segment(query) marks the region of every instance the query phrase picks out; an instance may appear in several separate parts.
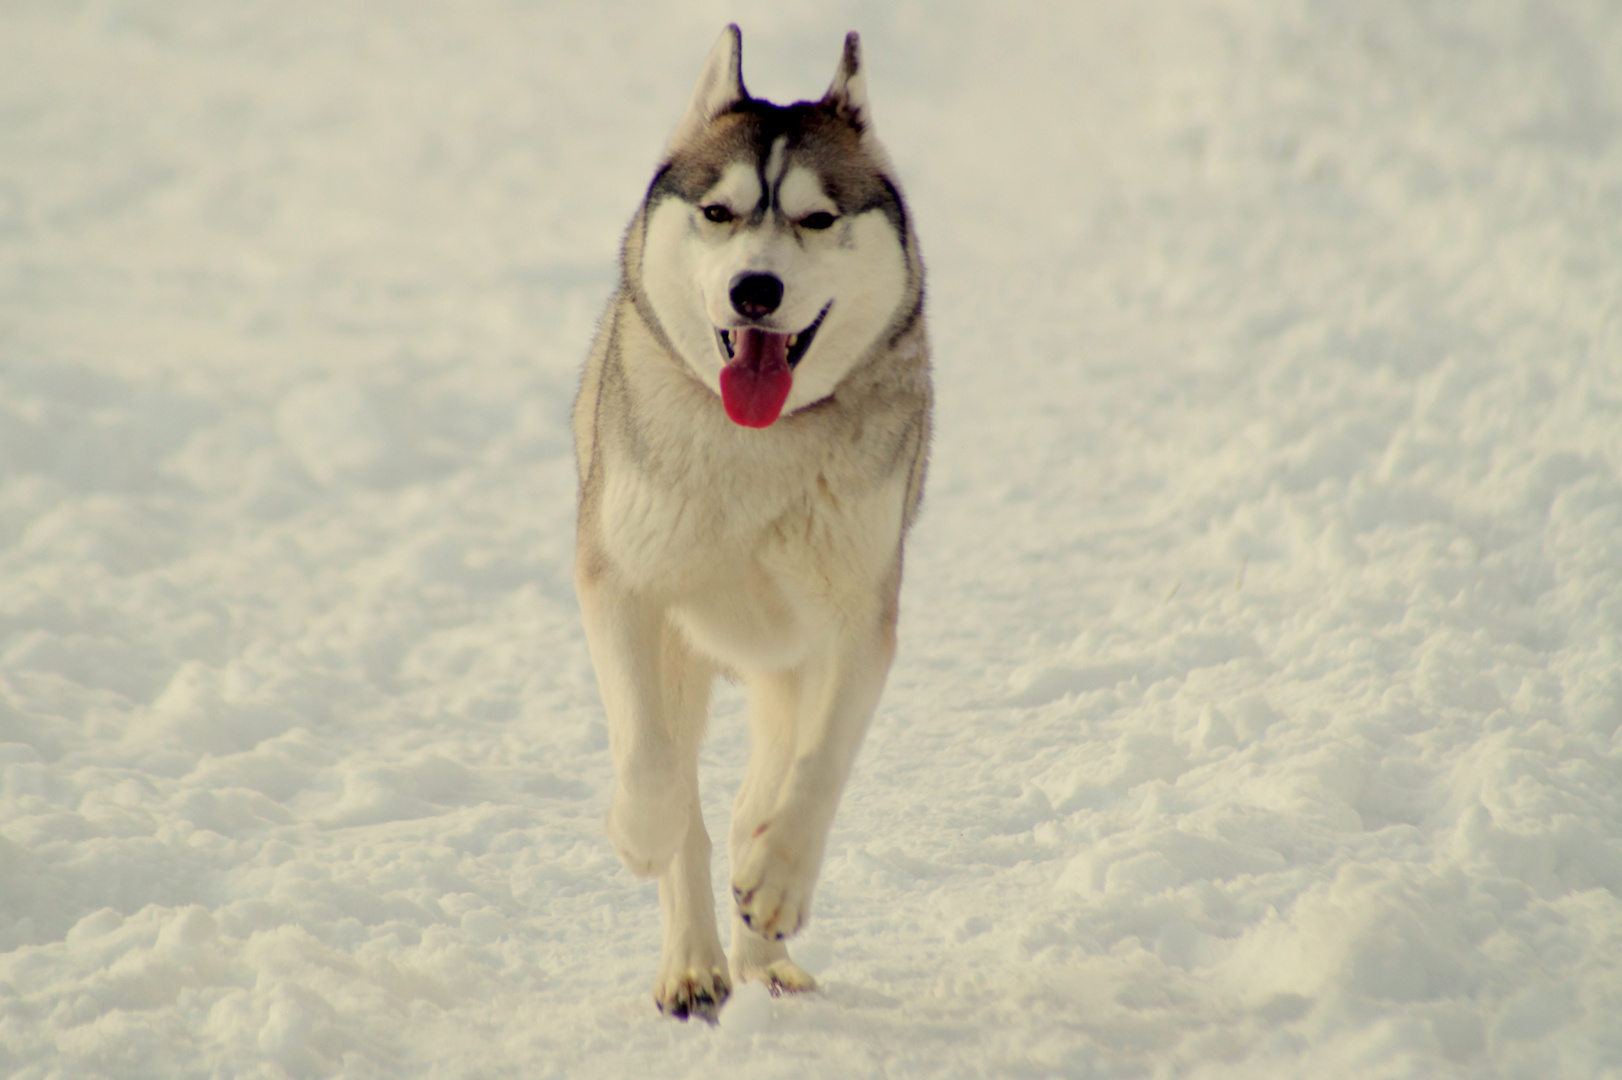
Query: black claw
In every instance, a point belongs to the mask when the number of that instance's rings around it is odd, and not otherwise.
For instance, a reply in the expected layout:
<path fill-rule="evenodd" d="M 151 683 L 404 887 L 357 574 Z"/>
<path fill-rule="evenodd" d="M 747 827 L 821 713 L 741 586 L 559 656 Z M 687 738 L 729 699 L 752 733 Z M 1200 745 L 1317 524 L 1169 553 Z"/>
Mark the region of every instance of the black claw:
<path fill-rule="evenodd" d="M 721 1006 L 725 1000 L 725 995 L 718 999 L 706 993 L 694 1005 L 694 1013 L 712 1025 L 716 1024 Z"/>

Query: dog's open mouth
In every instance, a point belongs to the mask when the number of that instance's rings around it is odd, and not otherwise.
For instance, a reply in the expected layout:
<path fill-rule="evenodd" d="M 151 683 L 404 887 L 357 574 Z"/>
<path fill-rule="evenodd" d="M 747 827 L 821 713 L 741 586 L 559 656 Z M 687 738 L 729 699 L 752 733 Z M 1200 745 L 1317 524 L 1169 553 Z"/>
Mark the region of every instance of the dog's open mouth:
<path fill-rule="evenodd" d="M 739 425 L 754 428 L 768 427 L 778 419 L 792 387 L 794 367 L 808 350 L 829 309 L 831 302 L 806 329 L 794 334 L 782 334 L 751 327 L 728 330 L 716 329 L 717 339 L 727 361 L 720 374 L 721 397 L 729 418 Z"/>
<path fill-rule="evenodd" d="M 830 301 L 807 328 L 795 334 L 780 335 L 750 328 L 735 330 L 716 329 L 716 334 L 724 354 L 730 362 L 736 360 L 741 336 L 749 334 L 759 334 L 767 338 L 786 338 L 786 362 L 792 370 L 804 356 L 831 307 Z"/>

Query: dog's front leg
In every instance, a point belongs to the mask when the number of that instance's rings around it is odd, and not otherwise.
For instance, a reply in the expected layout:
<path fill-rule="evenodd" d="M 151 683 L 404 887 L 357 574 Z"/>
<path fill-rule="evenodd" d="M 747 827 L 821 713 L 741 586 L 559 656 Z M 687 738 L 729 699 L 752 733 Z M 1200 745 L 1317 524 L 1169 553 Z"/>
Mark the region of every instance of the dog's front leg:
<path fill-rule="evenodd" d="M 749 679 L 749 718 L 751 754 L 745 777 L 734 803 L 729 838 L 729 861 L 733 871 L 741 871 L 753 844 L 752 832 L 771 815 L 795 755 L 801 697 L 801 679 L 798 671 L 752 673 Z M 783 941 L 759 934 L 746 923 L 741 913 L 734 907 L 729 962 L 732 977 L 740 982 L 759 981 L 775 995 L 815 989 L 815 979 L 791 960 Z"/>
<path fill-rule="evenodd" d="M 658 876 L 664 943 L 654 994 L 659 1010 L 684 1020 L 693 1014 L 714 1022 L 731 989 L 727 963 L 718 936 L 710 877 L 710 846 L 697 797 L 696 763 L 714 667 L 696 655 L 666 618 L 663 609 L 613 585 L 579 575 L 577 585 L 590 647 L 607 715 L 617 783 L 607 822 L 611 841 L 626 866 L 641 876 Z"/>
<path fill-rule="evenodd" d="M 671 656 L 670 629 L 662 607 L 603 578 L 577 574 L 577 588 L 589 647 L 607 717 L 610 747 L 617 783 L 607 819 L 609 838 L 625 866 L 640 876 L 660 876 L 666 871 L 692 821 L 691 809 L 697 805 L 696 752 L 703 716 L 691 717 L 694 686 L 681 687 L 682 677 L 698 674 L 679 670 L 690 657 Z"/>
<path fill-rule="evenodd" d="M 750 929 L 769 940 L 780 940 L 799 932 L 807 919 L 811 894 L 821 865 L 827 835 L 842 789 L 882 690 L 895 648 L 893 604 L 862 625 L 848 626 L 805 664 L 793 757 L 771 814 L 752 827 L 748 852 L 740 866 L 735 866 L 732 887 L 739 916 Z"/>
<path fill-rule="evenodd" d="M 711 843 L 704 826 L 698 803 L 694 800 L 681 846 L 658 882 L 663 929 L 663 944 L 660 967 L 654 988 L 655 1003 L 661 1012 L 682 1020 L 694 1015 L 714 1023 L 731 990 L 728 964 L 719 941 L 711 879 Z"/>

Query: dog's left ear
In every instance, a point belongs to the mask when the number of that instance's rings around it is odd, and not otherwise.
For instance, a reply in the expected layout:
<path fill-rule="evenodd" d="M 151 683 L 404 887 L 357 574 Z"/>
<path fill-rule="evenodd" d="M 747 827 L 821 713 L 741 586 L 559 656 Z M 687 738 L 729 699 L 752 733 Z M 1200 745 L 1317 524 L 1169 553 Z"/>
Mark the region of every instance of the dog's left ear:
<path fill-rule="evenodd" d="M 741 32 L 735 23 L 726 27 L 707 58 L 685 114 L 670 139 L 667 151 L 671 153 L 697 136 L 710 122 L 737 102 L 748 98 L 741 75 Z"/>
<path fill-rule="evenodd" d="M 843 54 L 833 80 L 822 102 L 857 131 L 861 145 L 880 172 L 889 175 L 895 173 L 888 154 L 875 134 L 868 98 L 858 33 L 852 31 L 846 36 Z"/>
<path fill-rule="evenodd" d="M 861 64 L 859 35 L 852 30 L 846 37 L 842 56 L 833 80 L 823 100 L 825 104 L 832 106 L 837 115 L 865 134 L 871 125 L 865 79 Z"/>

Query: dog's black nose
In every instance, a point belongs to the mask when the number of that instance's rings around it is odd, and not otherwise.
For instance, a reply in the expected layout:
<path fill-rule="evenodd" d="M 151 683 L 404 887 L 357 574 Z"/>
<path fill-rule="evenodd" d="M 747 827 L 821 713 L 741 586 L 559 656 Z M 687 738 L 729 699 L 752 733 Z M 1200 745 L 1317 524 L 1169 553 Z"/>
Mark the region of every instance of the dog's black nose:
<path fill-rule="evenodd" d="M 777 309 L 782 299 L 784 288 L 781 279 L 769 274 L 744 274 L 734 280 L 730 292 L 730 297 L 735 310 L 745 318 L 758 319 L 770 314 Z"/>

